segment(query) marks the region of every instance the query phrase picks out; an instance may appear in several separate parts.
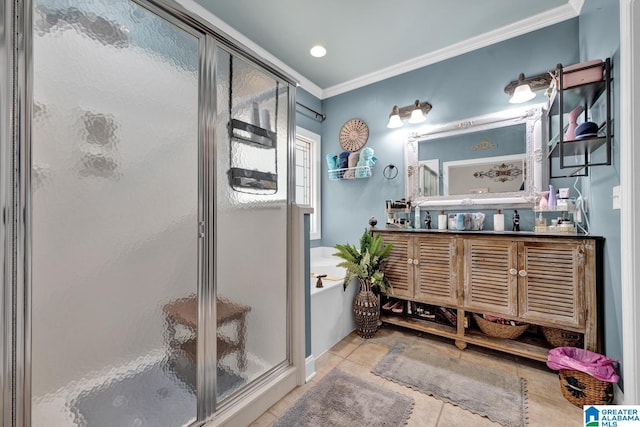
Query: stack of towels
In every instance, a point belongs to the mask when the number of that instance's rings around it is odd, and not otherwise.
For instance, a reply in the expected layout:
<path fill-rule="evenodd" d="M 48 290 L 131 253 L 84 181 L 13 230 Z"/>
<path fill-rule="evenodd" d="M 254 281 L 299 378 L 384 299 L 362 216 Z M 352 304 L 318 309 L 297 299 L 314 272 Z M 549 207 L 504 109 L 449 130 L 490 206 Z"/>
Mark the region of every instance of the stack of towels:
<path fill-rule="evenodd" d="M 338 155 L 331 153 L 327 154 L 326 159 L 329 170 L 329 175 L 330 179 L 345 179 L 366 178 L 371 176 L 371 167 L 375 165 L 377 159 L 374 155 L 374 149 L 366 147 L 359 152 L 343 152 Z"/>

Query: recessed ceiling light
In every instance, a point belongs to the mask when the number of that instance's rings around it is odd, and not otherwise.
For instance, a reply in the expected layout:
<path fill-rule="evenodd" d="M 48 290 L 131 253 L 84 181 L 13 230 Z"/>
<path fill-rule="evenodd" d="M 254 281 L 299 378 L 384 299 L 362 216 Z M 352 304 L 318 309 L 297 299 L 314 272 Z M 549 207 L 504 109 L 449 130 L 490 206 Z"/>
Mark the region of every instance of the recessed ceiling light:
<path fill-rule="evenodd" d="M 326 49 L 322 46 L 318 45 L 311 47 L 310 53 L 312 56 L 320 58 L 326 55 Z"/>

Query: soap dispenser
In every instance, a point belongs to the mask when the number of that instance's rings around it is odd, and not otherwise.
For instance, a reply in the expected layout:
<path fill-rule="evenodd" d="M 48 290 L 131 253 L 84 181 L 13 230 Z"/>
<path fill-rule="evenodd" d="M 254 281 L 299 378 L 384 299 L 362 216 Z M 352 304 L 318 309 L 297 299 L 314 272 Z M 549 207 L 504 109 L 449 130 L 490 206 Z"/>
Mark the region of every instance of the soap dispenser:
<path fill-rule="evenodd" d="M 538 216 L 539 217 L 535 219 L 535 224 L 536 230 L 534 231 L 541 231 L 546 228 L 547 224 L 546 218 L 544 218 L 541 211 L 540 211 Z"/>
<path fill-rule="evenodd" d="M 431 229 L 431 223 L 432 221 L 431 216 L 429 211 L 426 211 L 425 224 L 425 228 L 429 230 Z"/>
<path fill-rule="evenodd" d="M 519 215 L 517 210 L 514 210 L 513 219 L 513 224 L 512 231 L 520 231 L 520 215 Z"/>

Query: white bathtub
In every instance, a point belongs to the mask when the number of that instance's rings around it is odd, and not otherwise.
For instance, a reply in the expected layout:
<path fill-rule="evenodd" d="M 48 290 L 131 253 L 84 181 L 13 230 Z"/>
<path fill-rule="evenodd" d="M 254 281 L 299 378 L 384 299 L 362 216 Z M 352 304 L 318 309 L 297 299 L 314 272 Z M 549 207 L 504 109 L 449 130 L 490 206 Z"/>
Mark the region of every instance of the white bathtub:
<path fill-rule="evenodd" d="M 343 280 L 333 281 L 323 279 L 324 288 L 316 288 L 316 278 L 311 277 L 311 348 L 313 357 L 316 358 L 325 352 L 355 329 L 352 308 L 353 300 L 358 290 L 355 281 L 343 292 Z M 310 272 L 343 278 L 345 273 L 344 269 L 335 265 L 342 260 L 331 255 L 337 251 L 331 247 L 319 247 L 310 249 Z"/>

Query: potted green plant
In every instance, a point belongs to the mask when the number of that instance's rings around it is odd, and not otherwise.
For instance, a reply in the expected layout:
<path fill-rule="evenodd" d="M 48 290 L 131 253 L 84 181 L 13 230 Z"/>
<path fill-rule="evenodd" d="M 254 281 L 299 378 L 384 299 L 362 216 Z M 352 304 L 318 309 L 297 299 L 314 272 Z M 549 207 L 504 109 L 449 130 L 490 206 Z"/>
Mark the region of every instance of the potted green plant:
<path fill-rule="evenodd" d="M 384 273 L 384 268 L 392 248 L 392 244 L 384 244 L 380 235 L 373 236 L 366 228 L 360 239 L 360 248 L 348 243 L 334 245 L 338 252 L 333 255 L 344 260 L 337 265 L 346 269 L 343 285 L 345 291 L 353 278 L 357 278 L 360 284 L 360 290 L 354 299 L 353 308 L 356 327 L 356 331 L 362 338 L 370 338 L 377 331 L 380 314 L 380 308 L 378 294 L 382 291 L 388 295 L 392 294 L 392 287 Z"/>

